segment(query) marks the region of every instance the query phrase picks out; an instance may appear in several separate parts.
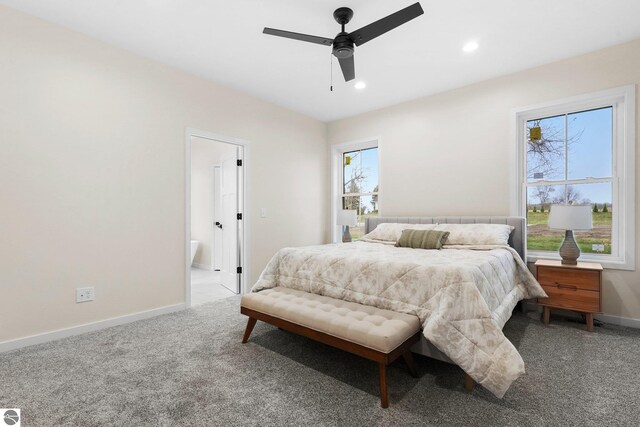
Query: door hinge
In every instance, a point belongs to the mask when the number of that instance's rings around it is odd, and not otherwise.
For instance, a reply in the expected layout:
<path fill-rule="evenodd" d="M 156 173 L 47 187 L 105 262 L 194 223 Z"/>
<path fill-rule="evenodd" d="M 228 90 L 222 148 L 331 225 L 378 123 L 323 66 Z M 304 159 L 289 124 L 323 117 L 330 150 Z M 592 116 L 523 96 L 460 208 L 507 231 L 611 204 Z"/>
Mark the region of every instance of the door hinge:
<path fill-rule="evenodd" d="M 242 274 L 242 267 L 237 267 L 237 274 Z"/>
<path fill-rule="evenodd" d="M 242 217 L 242 213 L 237 213 L 237 220 L 241 220 L 243 219 Z"/>
<path fill-rule="evenodd" d="M 242 159 L 237 159 L 237 166 L 243 166 L 243 162 Z"/>

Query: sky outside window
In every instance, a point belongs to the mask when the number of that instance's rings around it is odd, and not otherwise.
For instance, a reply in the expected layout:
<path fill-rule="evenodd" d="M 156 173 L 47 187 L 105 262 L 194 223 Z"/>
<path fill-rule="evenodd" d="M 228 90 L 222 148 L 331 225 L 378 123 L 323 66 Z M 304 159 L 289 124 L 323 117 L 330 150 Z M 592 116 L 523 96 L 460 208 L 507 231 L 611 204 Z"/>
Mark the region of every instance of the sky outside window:
<path fill-rule="evenodd" d="M 584 179 L 589 178 L 610 178 L 612 174 L 613 107 L 603 108 L 540 119 L 532 120 L 527 123 L 528 128 L 541 127 L 542 138 L 547 143 L 543 152 L 537 152 L 529 147 L 527 159 L 528 167 L 528 182 Z M 612 203 L 611 184 L 575 187 L 579 192 L 579 197 L 573 202 L 582 203 Z M 530 204 L 541 200 L 529 199 Z M 528 144 L 538 144 L 535 140 Z M 558 193 L 552 198 L 557 199 Z"/>
<path fill-rule="evenodd" d="M 378 181 L 378 147 L 373 148 L 344 153 L 343 158 L 345 193 L 350 193 L 354 187 L 349 186 L 354 176 L 358 176 L 357 188 L 359 193 L 368 193 L 377 191 Z M 350 164 L 346 166 L 346 158 L 350 156 Z"/>

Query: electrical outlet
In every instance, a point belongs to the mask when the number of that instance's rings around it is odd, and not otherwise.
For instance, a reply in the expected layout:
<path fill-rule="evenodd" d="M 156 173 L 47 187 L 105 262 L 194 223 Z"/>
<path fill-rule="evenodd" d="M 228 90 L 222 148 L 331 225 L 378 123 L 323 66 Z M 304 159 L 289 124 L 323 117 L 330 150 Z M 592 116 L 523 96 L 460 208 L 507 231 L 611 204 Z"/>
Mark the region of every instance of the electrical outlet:
<path fill-rule="evenodd" d="M 86 302 L 95 300 L 94 299 L 94 295 L 95 296 L 93 287 L 86 287 L 82 288 L 76 288 L 76 303 Z"/>

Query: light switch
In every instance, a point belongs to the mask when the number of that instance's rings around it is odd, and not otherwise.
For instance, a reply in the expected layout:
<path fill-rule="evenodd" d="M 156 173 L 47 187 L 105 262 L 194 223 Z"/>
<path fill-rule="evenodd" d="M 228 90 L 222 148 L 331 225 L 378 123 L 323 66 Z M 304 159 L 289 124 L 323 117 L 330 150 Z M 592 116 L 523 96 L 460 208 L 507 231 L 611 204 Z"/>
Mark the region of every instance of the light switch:
<path fill-rule="evenodd" d="M 262 218 L 266 218 L 267 216 L 267 209 L 265 208 L 261 208 L 260 211 L 260 217 Z"/>

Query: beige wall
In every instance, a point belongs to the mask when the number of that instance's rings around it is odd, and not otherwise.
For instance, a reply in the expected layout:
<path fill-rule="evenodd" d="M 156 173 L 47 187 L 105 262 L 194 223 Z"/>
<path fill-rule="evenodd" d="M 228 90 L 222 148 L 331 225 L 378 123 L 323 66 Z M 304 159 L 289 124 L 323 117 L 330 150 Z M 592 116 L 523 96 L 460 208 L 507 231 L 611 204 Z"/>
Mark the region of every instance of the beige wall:
<path fill-rule="evenodd" d="M 205 267 L 212 268 L 213 236 L 213 204 L 214 200 L 213 165 L 220 165 L 222 158 L 235 154 L 236 146 L 229 144 L 193 137 L 191 149 L 191 239 L 199 242 L 198 249 L 193 263 Z"/>
<path fill-rule="evenodd" d="M 247 140 L 251 143 L 251 161 L 247 164 L 251 191 L 249 219 L 251 259 L 249 285 L 276 251 L 283 246 L 322 243 L 328 238 L 328 180 L 325 124 L 113 47 L 4 7 L 0 7 L 0 228 L 0 341 L 16 338 L 184 302 L 185 278 L 185 128 L 190 127 Z M 76 305 L 74 289 L 80 286 L 95 286 L 96 301 Z M 267 207 L 270 217 L 259 219 L 259 207 Z M 290 206 L 305 206 L 303 216 Z"/>
<path fill-rule="evenodd" d="M 382 215 L 468 215 L 509 214 L 511 185 L 510 172 L 514 147 L 512 109 L 624 85 L 640 83 L 640 40 L 589 54 L 376 111 L 330 123 L 328 129 L 329 144 L 334 144 L 375 136 L 380 136 L 380 211 Z M 609 270 L 604 273 L 604 310 L 606 314 L 639 319 L 640 315 L 640 272 Z M 635 228 L 640 233 L 640 223 Z"/>

